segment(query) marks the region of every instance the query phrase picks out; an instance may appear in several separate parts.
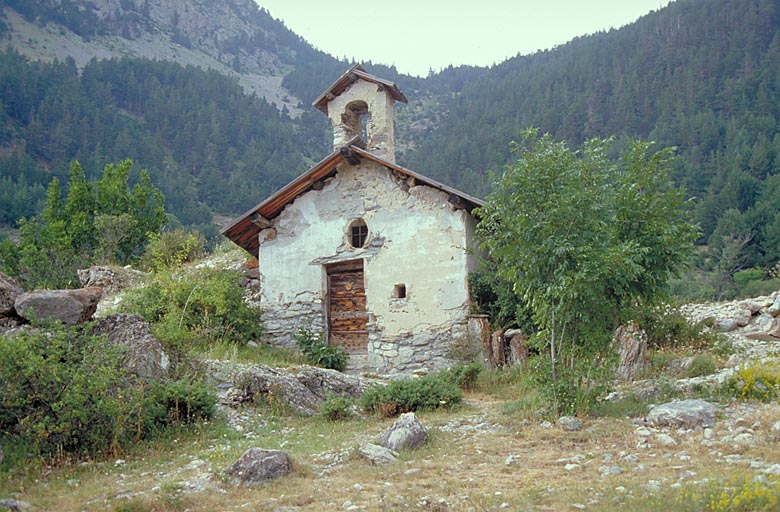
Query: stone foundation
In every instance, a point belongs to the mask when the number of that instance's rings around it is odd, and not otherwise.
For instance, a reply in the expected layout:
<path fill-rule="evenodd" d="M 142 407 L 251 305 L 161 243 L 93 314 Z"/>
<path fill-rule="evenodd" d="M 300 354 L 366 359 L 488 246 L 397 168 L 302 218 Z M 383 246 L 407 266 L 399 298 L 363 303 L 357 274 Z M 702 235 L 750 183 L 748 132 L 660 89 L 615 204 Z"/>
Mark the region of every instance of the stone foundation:
<path fill-rule="evenodd" d="M 294 302 L 282 306 L 261 304 L 264 311 L 262 319 L 265 330 L 265 338 L 273 345 L 291 348 L 297 348 L 296 342 L 293 337 L 301 328 L 315 334 L 325 332 L 326 327 L 323 312 L 323 306 L 321 302 Z"/>
<path fill-rule="evenodd" d="M 447 368 L 457 363 L 452 357 L 453 340 L 466 335 L 467 326 L 465 320 L 446 328 L 432 329 L 428 332 L 414 334 L 410 333 L 392 337 L 382 336 L 381 331 L 369 331 L 368 354 L 368 365 L 374 371 L 385 374 L 425 374 L 441 369 Z"/>

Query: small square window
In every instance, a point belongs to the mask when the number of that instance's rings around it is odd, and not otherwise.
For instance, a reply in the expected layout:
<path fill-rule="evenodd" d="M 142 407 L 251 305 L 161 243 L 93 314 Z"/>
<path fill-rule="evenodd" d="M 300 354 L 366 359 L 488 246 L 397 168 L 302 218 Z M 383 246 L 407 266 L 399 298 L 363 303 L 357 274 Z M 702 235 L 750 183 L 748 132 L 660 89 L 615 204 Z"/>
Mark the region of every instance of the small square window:
<path fill-rule="evenodd" d="M 405 284 L 396 284 L 394 287 L 393 297 L 397 299 L 405 299 L 406 297 L 406 288 Z"/>

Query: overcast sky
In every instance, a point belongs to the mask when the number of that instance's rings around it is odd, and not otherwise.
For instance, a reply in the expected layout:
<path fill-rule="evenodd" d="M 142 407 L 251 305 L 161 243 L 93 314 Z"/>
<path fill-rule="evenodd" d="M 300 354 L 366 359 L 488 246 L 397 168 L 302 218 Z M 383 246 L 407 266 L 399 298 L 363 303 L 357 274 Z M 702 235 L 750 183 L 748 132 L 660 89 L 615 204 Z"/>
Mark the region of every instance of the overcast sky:
<path fill-rule="evenodd" d="M 519 54 L 528 54 L 565 43 L 575 37 L 625 25 L 650 12 L 668 4 L 669 0 L 391 0 L 342 0 L 335 2 L 324 0 L 256 0 L 260 6 L 314 46 L 336 57 L 394 65 L 403 73 L 426 76 L 430 68 L 437 71 L 449 65 L 466 64 L 488 66 Z"/>

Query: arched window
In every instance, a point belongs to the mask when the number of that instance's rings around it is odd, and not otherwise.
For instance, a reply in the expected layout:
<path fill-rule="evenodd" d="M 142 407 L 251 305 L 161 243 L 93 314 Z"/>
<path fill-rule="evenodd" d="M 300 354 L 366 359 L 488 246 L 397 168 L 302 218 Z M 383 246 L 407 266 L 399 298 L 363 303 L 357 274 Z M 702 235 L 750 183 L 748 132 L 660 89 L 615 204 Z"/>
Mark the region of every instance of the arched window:
<path fill-rule="evenodd" d="M 367 140 L 367 121 L 370 116 L 367 103 L 361 100 L 355 100 L 346 105 L 345 111 L 342 115 L 342 124 L 344 125 L 347 137 L 349 139 L 355 136 L 361 136 L 363 140 Z"/>

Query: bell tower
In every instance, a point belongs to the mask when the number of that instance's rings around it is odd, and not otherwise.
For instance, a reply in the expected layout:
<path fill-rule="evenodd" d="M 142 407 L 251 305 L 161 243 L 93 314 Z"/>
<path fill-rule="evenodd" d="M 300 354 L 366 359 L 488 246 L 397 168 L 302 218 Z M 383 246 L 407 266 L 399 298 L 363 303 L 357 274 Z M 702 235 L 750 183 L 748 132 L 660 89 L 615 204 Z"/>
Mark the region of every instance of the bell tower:
<path fill-rule="evenodd" d="M 366 144 L 366 149 L 385 160 L 395 164 L 394 141 L 394 101 L 400 101 L 407 104 L 407 99 L 394 83 L 374 76 L 368 73 L 359 64 L 355 64 L 320 96 L 313 105 L 328 116 L 333 128 L 333 150 L 340 148 L 355 136 L 359 136 Z"/>

